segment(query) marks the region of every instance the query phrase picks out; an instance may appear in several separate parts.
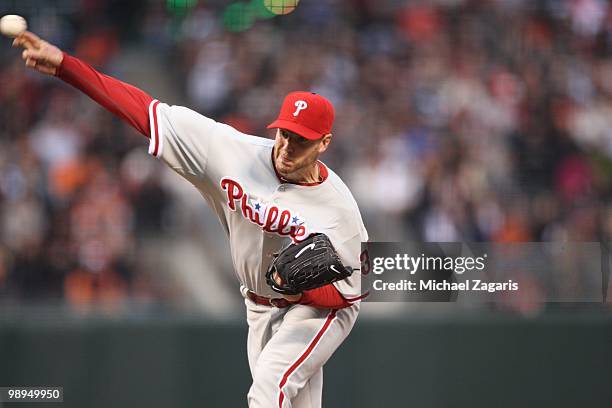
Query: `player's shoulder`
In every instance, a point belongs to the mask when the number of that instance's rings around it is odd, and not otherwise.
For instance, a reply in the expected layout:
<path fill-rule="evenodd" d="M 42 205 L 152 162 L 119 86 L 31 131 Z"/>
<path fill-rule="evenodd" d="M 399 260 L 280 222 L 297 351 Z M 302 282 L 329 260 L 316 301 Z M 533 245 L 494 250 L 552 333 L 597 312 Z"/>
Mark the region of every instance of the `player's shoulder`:
<path fill-rule="evenodd" d="M 328 203 L 333 203 L 333 206 L 337 209 L 343 224 L 347 226 L 351 225 L 359 229 L 355 231 L 363 242 L 368 240 L 368 234 L 363 222 L 361 214 L 356 201 L 348 186 L 344 182 L 333 170 L 326 166 L 328 171 L 328 177 L 324 185 L 327 185 L 328 191 L 331 191 L 332 197 L 326 197 Z M 350 233 L 346 236 L 352 236 Z"/>
<path fill-rule="evenodd" d="M 182 125 L 204 121 L 212 123 L 216 121 L 202 114 L 191 108 L 179 105 L 173 105 L 155 100 L 151 102 L 150 108 L 152 111 L 153 116 L 161 116 L 166 118 L 174 124 L 178 125 Z"/>
<path fill-rule="evenodd" d="M 271 149 L 274 144 L 274 140 L 267 138 L 248 134 L 244 133 L 229 125 L 224 123 L 218 122 L 219 128 L 230 137 L 234 139 L 237 143 L 242 143 L 256 147 L 261 147 L 267 149 Z"/>
<path fill-rule="evenodd" d="M 353 196 L 348 186 L 344 182 L 339 175 L 330 168 L 326 166 L 328 173 L 326 183 L 331 192 L 336 196 L 337 202 L 342 203 L 349 207 L 356 209 L 358 208 L 356 201 Z"/>
<path fill-rule="evenodd" d="M 345 196 L 353 196 L 348 187 L 337 173 L 328 166 L 324 164 L 327 171 L 328 175 L 326 182 L 330 184 L 328 185 L 335 190 L 337 194 Z"/>
<path fill-rule="evenodd" d="M 263 137 L 246 134 L 231 126 L 225 123 L 217 121 L 188 107 L 177 105 L 169 105 L 160 103 L 159 111 L 164 113 L 169 117 L 171 122 L 177 126 L 190 127 L 194 130 L 206 131 L 225 138 L 228 138 L 240 144 L 255 146 L 259 146 L 265 148 L 270 148 L 275 144 L 273 140 Z"/>

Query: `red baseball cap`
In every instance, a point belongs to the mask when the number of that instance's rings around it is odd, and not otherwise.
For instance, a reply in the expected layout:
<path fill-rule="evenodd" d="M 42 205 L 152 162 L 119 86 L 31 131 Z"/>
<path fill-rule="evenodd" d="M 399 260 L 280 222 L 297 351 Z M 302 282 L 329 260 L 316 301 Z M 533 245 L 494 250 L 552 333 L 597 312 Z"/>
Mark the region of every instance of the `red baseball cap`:
<path fill-rule="evenodd" d="M 321 138 L 325 135 L 331 133 L 334 117 L 334 109 L 331 103 L 327 99 L 320 95 L 315 93 L 298 91 L 289 93 L 284 100 L 278 118 L 267 127 L 268 129 L 277 128 L 288 130 L 310 140 L 316 140 Z"/>

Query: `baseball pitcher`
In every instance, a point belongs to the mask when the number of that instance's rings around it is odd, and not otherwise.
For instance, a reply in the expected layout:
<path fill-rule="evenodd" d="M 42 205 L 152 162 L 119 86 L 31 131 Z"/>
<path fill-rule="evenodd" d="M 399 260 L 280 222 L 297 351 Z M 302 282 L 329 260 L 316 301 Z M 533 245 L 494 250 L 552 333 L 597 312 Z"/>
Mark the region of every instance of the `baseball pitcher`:
<path fill-rule="evenodd" d="M 354 325 L 362 298 L 359 267 L 360 243 L 368 239 L 358 208 L 349 190 L 338 176 L 317 158 L 330 146 L 334 109 L 325 97 L 309 92 L 292 92 L 286 96 L 277 119 L 267 127 L 276 131 L 274 140 L 244 134 L 229 126 L 215 121 L 185 107 L 168 105 L 153 98 L 141 90 L 98 72 L 88 65 L 27 31 L 15 38 L 13 45 L 24 48 L 22 56 L 27 66 L 45 74 L 56 76 L 80 90 L 150 139 L 149 152 L 191 183 L 201 194 L 217 215 L 229 238 L 232 259 L 246 307 L 249 330 L 247 350 L 253 381 L 247 397 L 250 408 L 321 407 L 323 366 L 347 336 Z"/>

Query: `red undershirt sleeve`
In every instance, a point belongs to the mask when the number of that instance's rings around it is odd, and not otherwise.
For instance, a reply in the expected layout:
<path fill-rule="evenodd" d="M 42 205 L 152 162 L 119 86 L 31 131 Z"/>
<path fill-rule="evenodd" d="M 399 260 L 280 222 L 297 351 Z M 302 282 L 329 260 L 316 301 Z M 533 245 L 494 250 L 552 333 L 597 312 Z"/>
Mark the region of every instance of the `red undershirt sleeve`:
<path fill-rule="evenodd" d="M 92 66 L 63 52 L 63 61 L 57 73 L 57 77 L 77 88 L 108 110 L 125 121 L 146 137 L 150 136 L 149 111 L 149 105 L 154 99 L 145 92 L 133 86 L 98 72 Z"/>
<path fill-rule="evenodd" d="M 338 309 L 347 307 L 351 305 L 342 296 L 332 283 L 315 289 L 305 291 L 302 293 L 302 297 L 298 303 L 318 308 L 331 309 Z"/>

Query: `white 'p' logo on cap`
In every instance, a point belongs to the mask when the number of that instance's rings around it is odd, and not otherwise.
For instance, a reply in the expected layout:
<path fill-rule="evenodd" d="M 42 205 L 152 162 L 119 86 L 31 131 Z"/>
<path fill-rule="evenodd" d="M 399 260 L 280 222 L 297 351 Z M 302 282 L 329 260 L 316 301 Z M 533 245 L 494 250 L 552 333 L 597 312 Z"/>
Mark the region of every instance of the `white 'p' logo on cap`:
<path fill-rule="evenodd" d="M 299 115 L 300 111 L 305 109 L 309 106 L 308 105 L 305 101 L 301 100 L 297 100 L 294 105 L 296 108 L 295 112 L 292 115 L 297 117 Z"/>

